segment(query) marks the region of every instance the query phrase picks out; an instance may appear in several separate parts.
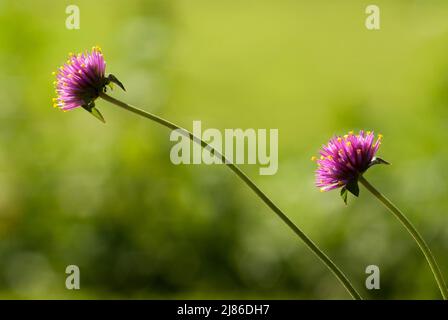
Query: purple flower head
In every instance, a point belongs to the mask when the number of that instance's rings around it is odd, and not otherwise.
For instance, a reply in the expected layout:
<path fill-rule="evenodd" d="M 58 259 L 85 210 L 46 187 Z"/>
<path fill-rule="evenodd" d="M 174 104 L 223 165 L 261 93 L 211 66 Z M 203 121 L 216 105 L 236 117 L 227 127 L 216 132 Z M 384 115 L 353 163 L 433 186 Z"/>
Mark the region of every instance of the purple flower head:
<path fill-rule="evenodd" d="M 100 47 L 93 47 L 90 53 L 86 52 L 75 55 L 70 53 L 68 59 L 65 64 L 58 69 L 58 71 L 53 73 L 56 77 L 55 85 L 57 97 L 53 99 L 54 106 L 66 111 L 81 107 L 92 113 L 95 111 L 94 115 L 102 117 L 94 107 L 94 102 L 99 96 L 101 92 L 106 91 L 106 86 L 112 82 L 116 83 L 124 90 L 123 86 L 112 74 L 106 77 L 105 72 L 106 64 Z"/>
<path fill-rule="evenodd" d="M 388 162 L 375 157 L 382 140 L 382 135 L 378 133 L 378 137 L 375 141 L 375 136 L 373 132 L 361 130 L 358 135 L 351 132 L 343 136 L 336 136 L 331 139 L 327 145 L 323 145 L 320 154 L 320 158 L 313 157 L 312 160 L 316 161 L 318 166 L 316 173 L 316 185 L 322 191 L 327 191 L 342 187 L 345 193 L 345 189 L 358 196 L 359 190 L 357 185 L 358 177 L 362 175 L 371 165 Z"/>

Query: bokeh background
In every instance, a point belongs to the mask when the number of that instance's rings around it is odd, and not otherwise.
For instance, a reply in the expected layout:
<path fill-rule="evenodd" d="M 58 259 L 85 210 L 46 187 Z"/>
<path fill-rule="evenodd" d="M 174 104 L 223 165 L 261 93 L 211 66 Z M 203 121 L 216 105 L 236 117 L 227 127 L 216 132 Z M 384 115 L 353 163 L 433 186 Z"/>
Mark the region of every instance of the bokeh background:
<path fill-rule="evenodd" d="M 364 25 L 367 1 L 230 0 L 136 1 L 24 1 L 0 0 L 0 298 L 202 298 L 341 299 L 350 298 L 334 277 L 272 212 L 229 170 L 222 166 L 175 166 L 169 160 L 169 130 L 98 100 L 97 105 L 107 120 L 106 126 L 81 109 L 64 113 L 52 108 L 53 89 L 51 72 L 64 62 L 68 54 L 101 45 L 110 71 L 124 83 L 128 92 L 113 91 L 113 95 L 191 129 L 193 120 L 202 120 L 203 128 L 279 128 L 279 170 L 275 176 L 259 176 L 258 166 L 245 165 L 241 167 L 289 216 L 340 265 L 365 297 L 372 299 L 433 299 L 441 297 L 428 266 L 411 237 L 376 200 L 362 188 L 360 199 L 351 198 L 346 207 L 337 192 L 321 193 L 314 187 L 315 164 L 309 159 L 330 136 L 364 128 L 383 133 L 385 139 L 379 155 L 394 165 L 372 167 L 366 177 L 403 209 L 425 237 L 448 278 L 448 3 L 444 1 L 374 1 L 381 8 L 381 31 L 368 31 Z M 70 291 L 65 288 L 65 266 L 75 264 L 81 268 L 81 290 Z M 365 290 L 365 268 L 372 263 L 381 269 L 381 290 Z M 80 30 L 65 29 L 66 7 L 71 4 L 80 6 Z"/>

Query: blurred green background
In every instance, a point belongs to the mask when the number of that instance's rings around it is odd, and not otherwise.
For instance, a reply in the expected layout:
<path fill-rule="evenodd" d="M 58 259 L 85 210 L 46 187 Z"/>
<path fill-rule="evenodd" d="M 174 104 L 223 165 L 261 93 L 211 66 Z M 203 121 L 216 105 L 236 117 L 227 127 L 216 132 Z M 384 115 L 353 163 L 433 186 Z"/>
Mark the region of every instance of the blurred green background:
<path fill-rule="evenodd" d="M 203 128 L 279 128 L 279 170 L 274 176 L 260 176 L 256 165 L 241 166 L 288 215 L 341 266 L 367 299 L 431 299 L 440 297 L 435 281 L 417 246 L 397 221 L 365 190 L 345 207 L 337 192 L 320 193 L 314 186 L 315 164 L 309 160 L 332 135 L 363 128 L 385 134 L 379 155 L 394 165 L 371 168 L 366 177 L 404 210 L 427 240 L 448 278 L 448 145 L 448 2 L 440 1 L 374 1 L 381 8 L 381 31 L 369 31 L 364 27 L 366 1 L 225 0 L 142 1 L 0 1 L 0 298 L 246 298 L 325 299 L 350 298 L 334 277 L 290 231 L 233 173 L 223 166 L 175 166 L 169 160 L 169 130 L 98 100 L 97 104 L 108 122 L 104 125 L 80 109 L 65 114 L 52 108 L 53 86 L 52 72 L 65 61 L 68 52 L 78 52 L 100 44 L 106 57 L 108 69 L 124 83 L 128 92 L 113 91 L 113 95 L 191 129 L 193 120 L 202 120 Z M 377 264 L 381 271 L 381 289 L 368 291 L 364 287 L 366 265 Z M 65 289 L 65 268 L 72 263 L 81 268 L 81 291 Z M 66 5 L 80 6 L 80 30 L 65 29 Z"/>

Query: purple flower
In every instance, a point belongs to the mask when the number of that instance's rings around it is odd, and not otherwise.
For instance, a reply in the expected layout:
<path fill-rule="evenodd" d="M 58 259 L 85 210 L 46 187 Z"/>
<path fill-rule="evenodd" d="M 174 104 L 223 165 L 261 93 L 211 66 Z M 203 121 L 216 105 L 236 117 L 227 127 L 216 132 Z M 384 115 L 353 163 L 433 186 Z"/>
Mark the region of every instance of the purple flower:
<path fill-rule="evenodd" d="M 99 96 L 101 92 L 106 91 L 106 85 L 111 86 L 111 82 L 118 84 L 124 91 L 124 87 L 118 79 L 112 75 L 106 77 L 105 72 L 106 64 L 100 47 L 93 47 L 90 53 L 87 52 L 76 55 L 70 53 L 68 59 L 64 65 L 60 67 L 58 71 L 53 73 L 56 77 L 55 85 L 57 97 L 53 99 L 54 107 L 57 107 L 64 111 L 71 110 L 75 108 L 82 107 L 104 121 L 99 111 L 94 108 L 94 102 Z"/>
<path fill-rule="evenodd" d="M 316 185 L 323 192 L 342 187 L 343 189 L 341 194 L 347 190 L 357 196 L 359 193 L 357 182 L 359 176 L 363 174 L 371 165 L 388 162 L 375 157 L 381 143 L 382 137 L 381 133 L 376 140 L 373 132 L 361 130 L 358 135 L 351 132 L 343 136 L 336 136 L 331 139 L 327 145 L 322 146 L 320 153 L 320 158 L 313 157 L 312 160 L 316 161 L 318 166 L 316 173 Z"/>
<path fill-rule="evenodd" d="M 91 53 L 86 52 L 82 54 L 74 55 L 71 53 L 66 63 L 55 73 L 57 79 L 55 83 L 57 98 L 54 98 L 54 106 L 59 108 L 65 111 L 73 109 L 81 106 L 88 105 L 97 98 L 99 94 L 106 84 L 105 69 L 106 63 L 99 47 L 93 47 Z"/>

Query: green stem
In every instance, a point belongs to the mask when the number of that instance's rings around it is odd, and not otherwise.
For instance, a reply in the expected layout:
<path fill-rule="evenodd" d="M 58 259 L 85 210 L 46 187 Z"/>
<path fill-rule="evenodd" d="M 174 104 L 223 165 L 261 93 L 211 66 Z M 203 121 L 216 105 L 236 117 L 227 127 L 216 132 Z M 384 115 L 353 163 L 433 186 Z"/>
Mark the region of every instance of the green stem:
<path fill-rule="evenodd" d="M 354 299 L 361 300 L 362 298 L 344 274 L 326 254 L 320 250 L 316 244 L 310 239 L 285 215 L 281 209 L 274 204 L 270 198 L 259 189 L 251 179 L 234 164 L 226 159 L 219 151 L 215 149 L 205 142 L 188 131 L 160 117 L 120 101 L 104 93 L 100 93 L 100 97 L 113 104 L 136 114 L 154 121 L 172 130 L 177 130 L 193 141 L 210 151 L 219 158 L 223 159 L 226 165 L 257 194 L 258 197 L 290 228 L 308 247 L 333 273 L 338 279 Z"/>
<path fill-rule="evenodd" d="M 422 237 L 405 215 L 388 199 L 382 194 L 362 176 L 359 176 L 359 181 L 367 189 L 386 207 L 387 207 L 402 224 L 404 226 L 414 239 L 423 253 L 429 265 L 441 292 L 444 300 L 448 300 L 448 290 L 445 281 L 438 265 L 430 249 Z"/>

